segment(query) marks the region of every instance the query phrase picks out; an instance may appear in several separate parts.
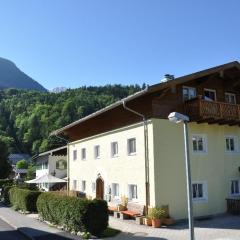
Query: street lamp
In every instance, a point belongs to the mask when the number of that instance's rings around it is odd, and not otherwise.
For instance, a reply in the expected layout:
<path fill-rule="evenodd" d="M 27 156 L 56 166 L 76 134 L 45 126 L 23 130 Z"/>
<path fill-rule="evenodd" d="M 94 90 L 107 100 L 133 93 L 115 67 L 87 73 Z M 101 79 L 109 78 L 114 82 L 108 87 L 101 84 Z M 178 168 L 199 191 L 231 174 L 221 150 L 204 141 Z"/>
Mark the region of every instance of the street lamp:
<path fill-rule="evenodd" d="M 194 231 L 193 212 L 192 193 L 191 171 L 189 155 L 189 151 L 188 134 L 188 126 L 187 124 L 189 120 L 189 117 L 185 115 L 181 114 L 177 112 L 171 112 L 168 117 L 169 121 L 176 123 L 179 123 L 183 122 L 184 130 L 184 135 L 185 155 L 185 169 L 186 173 L 187 189 L 188 209 L 189 232 L 189 240 L 194 240 Z"/>

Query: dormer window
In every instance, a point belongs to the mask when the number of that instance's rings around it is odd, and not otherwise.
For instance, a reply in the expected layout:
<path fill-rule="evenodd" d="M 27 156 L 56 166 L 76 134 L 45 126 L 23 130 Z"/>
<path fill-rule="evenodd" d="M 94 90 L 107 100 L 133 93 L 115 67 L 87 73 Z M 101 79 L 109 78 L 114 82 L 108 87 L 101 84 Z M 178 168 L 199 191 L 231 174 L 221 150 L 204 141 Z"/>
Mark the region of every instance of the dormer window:
<path fill-rule="evenodd" d="M 236 104 L 236 94 L 227 92 L 225 94 L 225 102 L 232 104 Z"/>
<path fill-rule="evenodd" d="M 183 100 L 186 101 L 196 97 L 196 88 L 191 87 L 183 86 Z"/>

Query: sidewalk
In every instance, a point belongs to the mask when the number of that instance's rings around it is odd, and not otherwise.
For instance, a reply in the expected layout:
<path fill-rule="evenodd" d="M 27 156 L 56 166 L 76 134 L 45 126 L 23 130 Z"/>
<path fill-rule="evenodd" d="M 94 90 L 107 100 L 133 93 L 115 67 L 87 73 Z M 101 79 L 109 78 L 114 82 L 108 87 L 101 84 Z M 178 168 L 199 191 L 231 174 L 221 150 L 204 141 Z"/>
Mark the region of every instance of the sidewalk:
<path fill-rule="evenodd" d="M 0 204 L 0 218 L 7 223 L 17 230 L 19 231 L 30 239 L 35 240 L 66 240 L 71 239 L 80 240 L 81 238 L 77 236 L 68 233 L 53 227 L 51 227 L 44 223 L 32 217 L 31 217 L 24 215 L 12 210 L 12 209 L 7 207 L 1 203 Z"/>

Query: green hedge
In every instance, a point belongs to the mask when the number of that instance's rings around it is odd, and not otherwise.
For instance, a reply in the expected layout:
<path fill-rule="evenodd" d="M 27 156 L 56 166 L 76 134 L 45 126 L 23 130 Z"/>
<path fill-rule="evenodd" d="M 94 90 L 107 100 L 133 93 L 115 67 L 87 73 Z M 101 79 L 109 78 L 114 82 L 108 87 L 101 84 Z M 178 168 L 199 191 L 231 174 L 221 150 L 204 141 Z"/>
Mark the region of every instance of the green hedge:
<path fill-rule="evenodd" d="M 89 232 L 94 235 L 98 236 L 107 228 L 108 224 L 108 212 L 107 203 L 102 200 L 91 200 L 83 199 L 75 197 L 63 196 L 57 195 L 53 193 L 42 193 L 39 197 L 37 201 L 37 208 L 40 215 L 43 219 L 51 222 L 58 225 L 62 225 L 70 231 L 74 231 Z"/>
<path fill-rule="evenodd" d="M 7 179 L 0 179 L 0 188 L 3 188 L 5 186 L 9 186 L 13 184 L 13 180 Z"/>
<path fill-rule="evenodd" d="M 42 192 L 36 191 L 32 191 L 27 189 L 23 189 L 16 187 L 14 187 L 9 190 L 9 197 L 11 205 L 16 209 L 19 209 L 23 211 L 36 212 L 37 210 L 36 204 L 37 200 L 37 199 L 41 193 Z"/>
<path fill-rule="evenodd" d="M 4 203 L 8 205 L 10 204 L 9 193 L 9 192 L 12 187 L 13 186 L 5 186 L 3 189 L 3 195 Z"/>

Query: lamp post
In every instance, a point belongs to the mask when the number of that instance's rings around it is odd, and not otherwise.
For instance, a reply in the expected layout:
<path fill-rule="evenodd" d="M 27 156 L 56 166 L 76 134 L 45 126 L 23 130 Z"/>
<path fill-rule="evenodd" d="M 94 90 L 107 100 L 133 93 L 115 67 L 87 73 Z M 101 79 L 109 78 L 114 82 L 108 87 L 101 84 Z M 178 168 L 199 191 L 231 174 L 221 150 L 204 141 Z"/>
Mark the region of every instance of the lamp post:
<path fill-rule="evenodd" d="M 181 114 L 177 112 L 171 112 L 168 117 L 169 121 L 176 123 L 183 123 L 184 131 L 184 138 L 185 162 L 185 167 L 186 175 L 187 189 L 188 209 L 189 232 L 189 240 L 194 240 L 194 230 L 193 211 L 192 194 L 192 190 L 191 171 L 189 155 L 189 151 L 188 132 L 188 126 L 187 124 L 189 120 L 189 117 L 185 115 Z"/>

